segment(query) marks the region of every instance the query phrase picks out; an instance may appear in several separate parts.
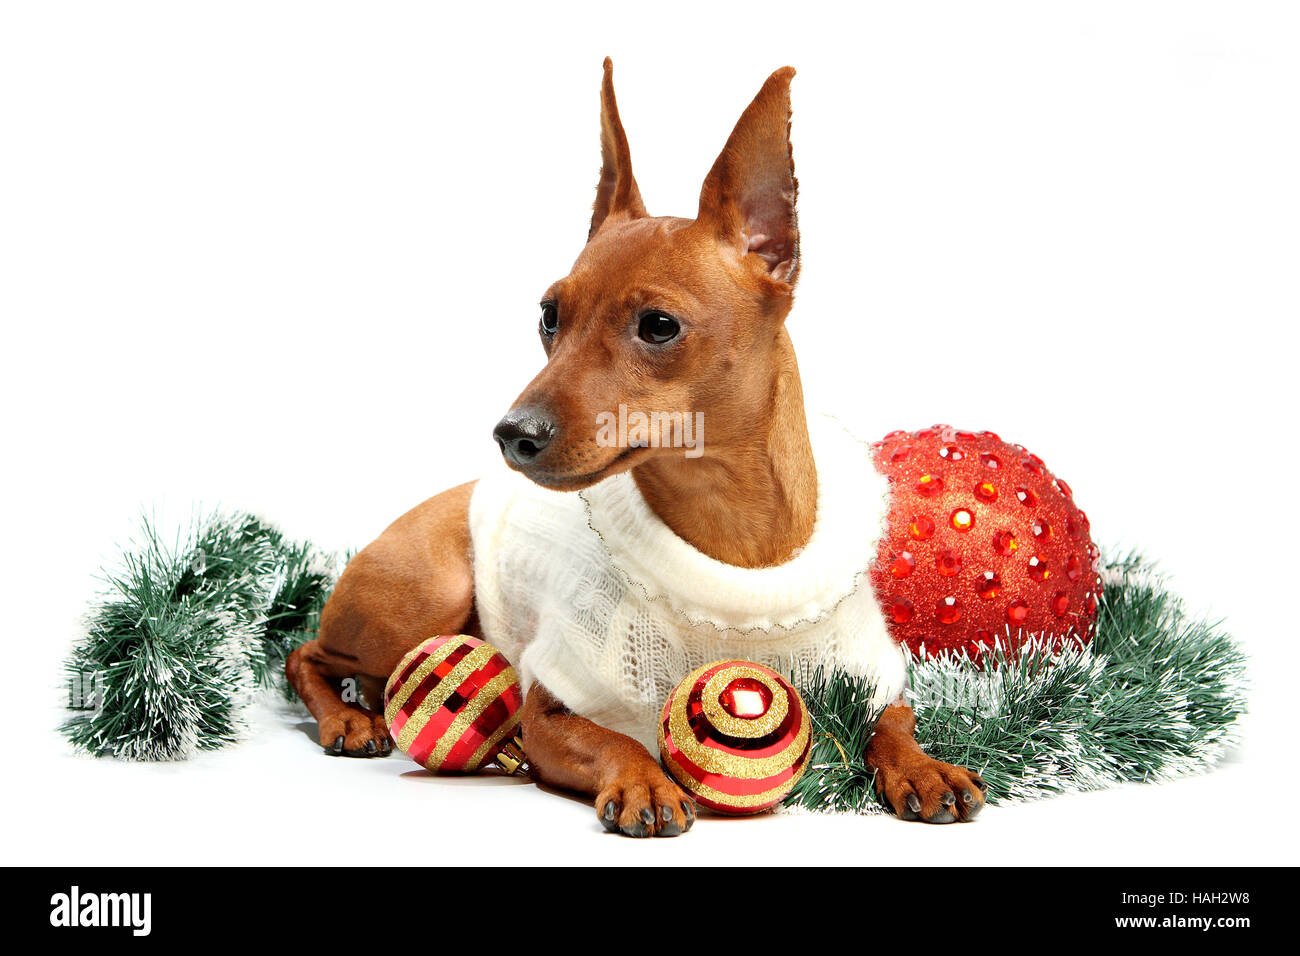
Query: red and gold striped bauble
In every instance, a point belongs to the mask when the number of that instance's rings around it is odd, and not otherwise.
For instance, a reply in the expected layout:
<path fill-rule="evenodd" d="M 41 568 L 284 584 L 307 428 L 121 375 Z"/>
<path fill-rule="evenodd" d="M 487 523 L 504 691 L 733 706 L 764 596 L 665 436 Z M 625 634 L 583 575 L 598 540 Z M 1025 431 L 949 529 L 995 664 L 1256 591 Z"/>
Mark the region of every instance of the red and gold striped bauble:
<path fill-rule="evenodd" d="M 440 773 L 472 772 L 493 761 L 512 774 L 524 760 L 517 734 L 523 697 L 514 668 L 492 645 L 468 635 L 443 635 L 425 641 L 406 655 L 390 677 L 384 691 L 384 715 L 397 747 L 430 771 Z"/>
<path fill-rule="evenodd" d="M 799 695 L 785 679 L 771 669 L 748 661 L 733 660 L 713 663 L 692 671 L 679 683 L 665 704 L 657 733 L 662 761 L 669 772 L 701 805 L 724 814 L 751 814 L 772 808 L 790 792 L 806 767 L 811 741 L 811 720 Z"/>

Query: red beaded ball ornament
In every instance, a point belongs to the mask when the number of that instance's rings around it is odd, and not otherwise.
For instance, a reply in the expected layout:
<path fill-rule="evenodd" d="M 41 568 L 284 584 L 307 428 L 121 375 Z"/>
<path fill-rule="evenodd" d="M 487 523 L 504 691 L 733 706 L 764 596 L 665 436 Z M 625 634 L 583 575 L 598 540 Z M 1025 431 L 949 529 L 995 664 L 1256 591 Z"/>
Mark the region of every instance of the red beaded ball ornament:
<path fill-rule="evenodd" d="M 660 754 L 667 771 L 702 805 L 722 814 L 752 814 L 772 808 L 790 792 L 806 767 L 811 741 L 811 720 L 799 695 L 783 677 L 765 666 L 733 659 L 706 665 L 689 673 L 672 692 L 663 710 L 658 731 Z"/>
<path fill-rule="evenodd" d="M 895 431 L 872 445 L 875 467 L 890 481 L 892 506 L 872 572 L 873 583 L 894 636 L 916 653 L 966 652 L 974 659 L 999 640 L 1012 650 L 1032 635 L 1048 636 L 1057 647 L 1066 640 L 1089 640 L 1102 587 L 1096 567 L 1100 552 L 1091 540 L 1088 518 L 1074 503 L 1070 486 L 1050 472 L 1040 458 L 988 431 L 974 432 L 938 425 L 917 432 Z"/>
<path fill-rule="evenodd" d="M 514 668 L 491 644 L 467 635 L 443 635 L 426 640 L 404 657 L 385 685 L 384 714 L 397 747 L 428 770 L 438 773 L 466 773 L 494 762 L 508 773 L 515 773 L 523 763 L 522 745 L 517 735 L 523 697 Z"/>

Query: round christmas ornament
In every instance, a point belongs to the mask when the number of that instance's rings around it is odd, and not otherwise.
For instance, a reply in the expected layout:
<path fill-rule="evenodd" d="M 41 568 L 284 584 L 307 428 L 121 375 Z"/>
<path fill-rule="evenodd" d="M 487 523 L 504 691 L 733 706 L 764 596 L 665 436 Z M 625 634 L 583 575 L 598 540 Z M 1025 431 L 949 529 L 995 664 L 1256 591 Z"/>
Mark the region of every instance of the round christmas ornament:
<path fill-rule="evenodd" d="M 669 774 L 702 805 L 723 814 L 750 814 L 770 809 L 787 795 L 805 770 L 811 742 L 811 721 L 799 694 L 783 677 L 765 666 L 733 659 L 706 665 L 689 673 L 673 691 L 663 709 L 658 731 L 660 755 Z"/>
<path fill-rule="evenodd" d="M 428 639 L 407 654 L 387 681 L 384 696 L 384 715 L 397 748 L 434 773 L 470 773 L 493 761 L 509 774 L 518 771 L 525 759 L 517 732 L 523 697 L 514 668 L 491 644 L 467 635 L 444 635 Z"/>
<path fill-rule="evenodd" d="M 886 533 L 882 537 L 871 577 L 893 635 L 916 653 L 965 652 L 975 659 L 998 641 L 1012 651 L 1031 636 L 1046 637 L 1056 646 L 1068 640 L 1089 641 L 1102 586 L 1096 566 L 1101 551 L 1091 541 L 1088 517 L 1075 505 L 1069 484 L 1053 475 L 1040 458 L 988 431 L 974 432 L 938 425 L 917 432 L 895 431 L 872 445 L 875 467 L 890 479 L 891 502 Z"/>

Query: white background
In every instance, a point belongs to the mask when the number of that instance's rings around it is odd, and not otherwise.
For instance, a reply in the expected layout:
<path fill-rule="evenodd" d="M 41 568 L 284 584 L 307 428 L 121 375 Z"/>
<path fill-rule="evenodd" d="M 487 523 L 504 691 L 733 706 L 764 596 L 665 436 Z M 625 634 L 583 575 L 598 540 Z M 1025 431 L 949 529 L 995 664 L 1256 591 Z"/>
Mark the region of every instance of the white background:
<path fill-rule="evenodd" d="M 1280 3 L 1091 3 L 1072 4 L 439 5 L 302 3 L 7 4 L 0 15 L 0 300 L 2 312 L 5 671 L 4 859 L 35 863 L 436 861 L 437 855 L 530 862 L 1236 863 L 1293 860 L 1293 680 L 1298 632 L 1295 380 L 1300 204 L 1295 17 Z M 796 65 L 794 137 L 806 258 L 791 326 L 812 406 L 832 408 L 867 437 L 942 421 L 1023 442 L 1072 484 L 1102 544 L 1140 547 L 1161 559 L 1195 607 L 1222 619 L 1251 649 L 1255 685 L 1245 744 L 1220 771 L 1198 778 L 990 810 L 973 826 L 925 827 L 883 818 L 786 817 L 702 823 L 684 839 L 637 842 L 603 835 L 586 806 L 521 785 L 421 778 L 408 761 L 326 760 L 312 741 L 310 720 L 267 714 L 248 743 L 183 765 L 130 765 L 72 757 L 56 734 L 59 669 L 104 562 L 114 559 L 143 507 L 177 524 L 199 504 L 253 508 L 328 549 L 362 545 L 416 501 L 473 476 L 496 455 L 489 429 L 541 364 L 535 301 L 567 269 L 585 235 L 598 165 L 597 85 L 602 56 L 611 54 L 638 177 L 652 213 L 693 215 L 699 184 L 738 115 L 772 68 Z"/>

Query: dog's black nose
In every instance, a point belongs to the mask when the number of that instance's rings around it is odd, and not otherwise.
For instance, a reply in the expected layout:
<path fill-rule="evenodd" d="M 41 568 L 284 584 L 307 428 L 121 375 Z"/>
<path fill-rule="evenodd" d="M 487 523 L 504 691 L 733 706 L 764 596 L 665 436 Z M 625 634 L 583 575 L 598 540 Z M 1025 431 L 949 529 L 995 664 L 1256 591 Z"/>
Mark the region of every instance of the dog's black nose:
<path fill-rule="evenodd" d="M 546 415 L 534 407 L 510 411 L 494 428 L 493 435 L 506 459 L 517 466 L 526 466 L 534 462 L 550 442 L 555 432 L 555 425 Z"/>

